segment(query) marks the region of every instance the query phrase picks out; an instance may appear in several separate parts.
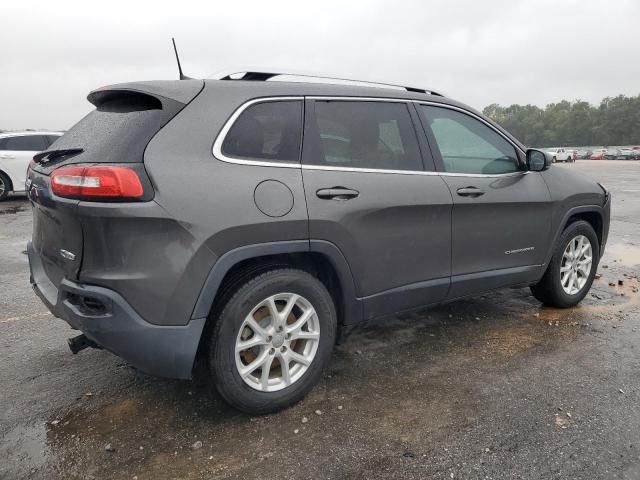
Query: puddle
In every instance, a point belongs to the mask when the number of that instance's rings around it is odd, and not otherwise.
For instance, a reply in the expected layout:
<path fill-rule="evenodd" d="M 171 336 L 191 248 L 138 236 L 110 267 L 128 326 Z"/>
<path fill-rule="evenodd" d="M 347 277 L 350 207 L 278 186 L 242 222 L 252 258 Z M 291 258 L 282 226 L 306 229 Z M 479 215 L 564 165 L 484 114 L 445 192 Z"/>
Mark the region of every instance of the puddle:
<path fill-rule="evenodd" d="M 635 265 L 640 265 L 640 247 L 624 243 L 614 243 L 606 246 L 605 255 L 605 259 L 611 259 L 628 266 Z"/>

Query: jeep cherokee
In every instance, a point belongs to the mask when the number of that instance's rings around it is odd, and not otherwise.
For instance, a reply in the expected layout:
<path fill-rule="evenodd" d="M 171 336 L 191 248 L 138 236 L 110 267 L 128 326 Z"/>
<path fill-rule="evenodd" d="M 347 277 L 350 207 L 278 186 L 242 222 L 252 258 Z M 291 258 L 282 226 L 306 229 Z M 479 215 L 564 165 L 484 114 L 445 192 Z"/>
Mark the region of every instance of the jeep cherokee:
<path fill-rule="evenodd" d="M 217 390 L 233 406 L 248 413 L 270 413 L 299 401 L 318 380 L 339 335 L 367 320 L 505 287 L 530 286 L 535 298 L 554 307 L 570 307 L 581 301 L 590 288 L 608 236 L 611 196 L 600 184 L 565 168 L 551 168 L 549 155 L 526 147 L 479 112 L 434 91 L 416 88 L 343 82 L 277 81 L 277 73 L 249 72 L 215 79 L 128 83 L 100 88 L 87 97 L 96 108 L 29 164 L 27 187 L 33 213 L 33 235 L 28 250 L 33 288 L 52 313 L 83 333 L 68 342 L 74 353 L 88 346 L 107 349 L 149 374 L 190 379 L 196 358 L 205 360 Z"/>

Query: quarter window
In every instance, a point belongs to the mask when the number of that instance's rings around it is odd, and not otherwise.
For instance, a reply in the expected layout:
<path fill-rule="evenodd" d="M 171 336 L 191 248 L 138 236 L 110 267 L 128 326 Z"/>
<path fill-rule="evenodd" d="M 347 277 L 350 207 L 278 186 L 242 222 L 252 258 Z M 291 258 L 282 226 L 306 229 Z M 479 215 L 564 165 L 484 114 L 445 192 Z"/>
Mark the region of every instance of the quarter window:
<path fill-rule="evenodd" d="M 299 162 L 302 118 L 302 101 L 272 101 L 255 104 L 249 107 L 240 115 L 227 134 L 222 145 L 222 153 L 227 156 L 242 159 L 255 159 L 269 161 Z"/>
<path fill-rule="evenodd" d="M 22 136 L 7 137 L 3 139 L 0 139 L 0 150 L 17 151 L 33 151 L 38 152 L 43 150 L 46 146 L 43 136 L 37 135 L 26 135 Z"/>
<path fill-rule="evenodd" d="M 401 170 L 422 170 L 422 163 L 413 124 L 407 107 L 404 103 L 388 102 L 350 101 L 314 101 L 316 138 L 308 141 L 317 144 L 311 147 L 311 153 L 305 156 L 306 163 L 325 166 Z"/>
<path fill-rule="evenodd" d="M 445 171 L 455 173 L 478 174 L 499 174 L 516 172 L 520 169 L 519 162 L 515 149 L 507 140 L 485 124 L 474 118 L 461 112 L 445 108 L 428 106 L 420 106 L 420 110 L 426 123 L 430 126 L 434 136 L 443 161 Z"/>

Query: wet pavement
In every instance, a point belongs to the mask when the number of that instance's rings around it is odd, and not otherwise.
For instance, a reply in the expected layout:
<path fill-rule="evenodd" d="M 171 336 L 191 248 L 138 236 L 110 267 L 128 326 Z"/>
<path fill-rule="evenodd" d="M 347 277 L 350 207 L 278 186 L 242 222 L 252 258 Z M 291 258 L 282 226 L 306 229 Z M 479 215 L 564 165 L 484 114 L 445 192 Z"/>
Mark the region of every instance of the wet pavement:
<path fill-rule="evenodd" d="M 640 162 L 588 161 L 552 167 L 578 169 L 600 180 L 613 194 L 612 224 L 608 247 L 592 291 L 580 306 L 566 310 L 543 308 L 526 289 L 505 290 L 386 321 L 355 333 L 337 349 L 323 379 L 303 402 L 279 414 L 254 418 L 229 409 L 204 381 L 172 381 L 143 375 L 107 352 L 88 349 L 75 356 L 69 353 L 65 339 L 73 334 L 65 323 L 49 315 L 29 287 L 25 246 L 32 225 L 27 201 L 17 196 L 0 206 L 0 479 L 105 479 L 316 478 L 343 479 L 395 478 L 474 479 L 640 479 L 640 292 Z"/>

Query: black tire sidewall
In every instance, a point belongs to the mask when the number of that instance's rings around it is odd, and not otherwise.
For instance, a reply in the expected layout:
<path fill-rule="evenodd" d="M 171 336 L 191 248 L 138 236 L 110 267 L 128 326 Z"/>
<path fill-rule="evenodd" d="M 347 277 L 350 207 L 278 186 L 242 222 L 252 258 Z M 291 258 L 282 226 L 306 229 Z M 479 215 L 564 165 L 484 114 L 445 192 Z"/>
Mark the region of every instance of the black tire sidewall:
<path fill-rule="evenodd" d="M 5 188 L 5 191 L 1 194 L 0 195 L 0 201 L 1 201 L 5 200 L 8 196 L 11 190 L 11 184 L 10 180 L 7 175 L 2 172 L 0 172 L 0 178 L 4 184 Z"/>
<path fill-rule="evenodd" d="M 561 236 L 551 262 L 549 266 L 551 274 L 548 281 L 552 282 L 551 287 L 557 300 L 558 306 L 566 307 L 573 306 L 580 302 L 586 295 L 591 288 L 599 262 L 599 244 L 597 236 L 592 226 L 587 221 L 578 221 L 569 225 L 565 230 Z M 561 284 L 561 280 L 560 269 L 564 252 L 570 240 L 579 235 L 583 235 L 588 239 L 591 244 L 592 252 L 592 264 L 590 273 L 586 283 L 578 293 L 571 295 L 565 292 Z"/>
<path fill-rule="evenodd" d="M 210 365 L 218 391 L 226 401 L 239 410 L 254 414 L 269 413 L 285 408 L 302 399 L 319 379 L 328 362 L 335 340 L 337 321 L 336 311 L 330 294 L 320 281 L 304 271 L 292 269 L 280 269 L 267 272 L 260 275 L 241 286 L 224 307 L 217 321 L 211 340 Z M 317 353 L 309 368 L 301 378 L 290 386 L 275 392 L 262 392 L 254 389 L 244 382 L 237 370 L 235 362 L 235 344 L 238 332 L 247 314 L 261 301 L 277 293 L 294 293 L 302 296 L 312 304 L 318 316 L 321 331 Z"/>

